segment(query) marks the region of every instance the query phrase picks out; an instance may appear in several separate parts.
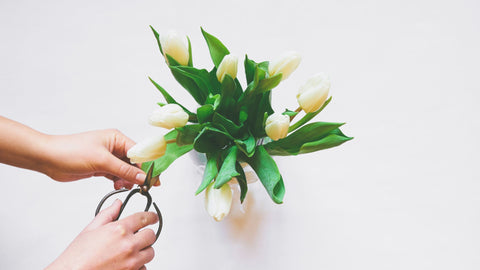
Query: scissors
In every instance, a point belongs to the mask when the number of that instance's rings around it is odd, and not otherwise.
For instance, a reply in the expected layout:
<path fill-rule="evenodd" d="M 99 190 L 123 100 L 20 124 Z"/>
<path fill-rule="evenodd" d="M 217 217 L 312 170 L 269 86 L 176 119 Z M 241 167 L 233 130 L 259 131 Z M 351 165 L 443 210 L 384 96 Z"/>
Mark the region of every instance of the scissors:
<path fill-rule="evenodd" d="M 138 193 L 146 197 L 147 199 L 147 203 L 144 211 L 147 212 L 152 204 L 152 197 L 149 193 L 149 189 L 153 186 L 156 180 L 154 177 L 152 177 L 154 167 L 154 163 L 152 163 L 149 168 L 145 179 L 144 183 L 136 188 L 131 190 L 122 204 L 118 215 L 115 221 L 119 219 L 130 198 L 134 195 Z M 113 191 L 104 196 L 98 205 L 95 212 L 95 216 L 98 214 L 106 200 L 113 195 L 124 192 L 129 191 L 128 189 L 124 188 Z M 154 208 L 159 218 L 158 224 L 159 222 L 158 228 L 156 234 L 156 241 L 157 240 L 162 229 L 163 221 L 161 213 L 158 207 L 154 201 L 153 203 Z"/>

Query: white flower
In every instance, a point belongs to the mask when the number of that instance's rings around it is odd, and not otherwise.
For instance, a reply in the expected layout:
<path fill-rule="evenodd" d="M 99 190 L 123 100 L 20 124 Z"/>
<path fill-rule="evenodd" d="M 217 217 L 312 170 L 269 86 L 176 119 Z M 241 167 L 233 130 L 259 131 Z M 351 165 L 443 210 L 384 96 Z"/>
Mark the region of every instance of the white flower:
<path fill-rule="evenodd" d="M 160 42 L 164 56 L 168 64 L 167 54 L 174 59 L 181 65 L 188 66 L 189 57 L 189 53 L 187 45 L 185 43 L 185 38 L 180 36 L 176 31 L 171 31 L 164 35 L 160 36 Z"/>
<path fill-rule="evenodd" d="M 291 51 L 293 52 L 288 52 L 283 54 L 280 58 L 270 62 L 269 64 L 268 71 L 270 77 L 274 76 L 278 74 L 282 73 L 282 80 L 284 80 L 288 78 L 293 71 L 297 68 L 300 63 L 301 59 L 301 56 L 296 52 Z"/>
<path fill-rule="evenodd" d="M 229 214 L 232 202 L 232 194 L 231 190 L 230 185 L 226 183 L 219 189 L 215 189 L 214 186 L 215 182 L 213 181 L 207 188 L 205 192 L 205 206 L 208 213 L 217 221 L 221 221 L 225 216 Z"/>
<path fill-rule="evenodd" d="M 324 73 L 318 73 L 312 77 L 302 86 L 300 88 L 297 95 L 297 100 L 300 106 L 306 113 L 313 112 L 319 109 L 324 103 L 328 96 L 330 87 L 330 80 L 328 76 Z"/>
<path fill-rule="evenodd" d="M 219 82 L 222 82 L 224 78 L 227 74 L 234 79 L 235 79 L 237 74 L 238 58 L 235 56 L 230 54 L 225 56 L 224 56 L 217 70 L 216 75 Z"/>
<path fill-rule="evenodd" d="M 167 104 L 157 109 L 150 115 L 149 119 L 149 123 L 154 126 L 157 126 L 169 129 L 185 126 L 187 124 L 189 117 L 187 113 L 177 104 Z"/>
<path fill-rule="evenodd" d="M 166 150 L 166 142 L 163 135 L 151 137 L 145 140 L 138 143 L 128 150 L 127 155 L 131 163 L 141 163 L 154 160 L 164 155 Z"/>
<path fill-rule="evenodd" d="M 281 113 L 275 113 L 271 115 L 266 119 L 265 128 L 266 134 L 273 140 L 278 140 L 283 138 L 287 136 L 290 123 L 290 117 L 286 115 L 282 115 Z"/>

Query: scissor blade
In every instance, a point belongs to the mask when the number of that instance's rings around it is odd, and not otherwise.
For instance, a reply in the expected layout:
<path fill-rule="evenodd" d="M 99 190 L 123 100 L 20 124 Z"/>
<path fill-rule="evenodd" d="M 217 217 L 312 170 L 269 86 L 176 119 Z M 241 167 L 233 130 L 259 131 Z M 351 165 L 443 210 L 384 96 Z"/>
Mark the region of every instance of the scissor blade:
<path fill-rule="evenodd" d="M 156 180 L 153 176 L 152 178 L 154 167 L 154 163 L 153 161 L 149 167 L 148 172 L 147 172 L 145 180 L 143 184 L 147 189 L 147 192 L 155 183 Z"/>

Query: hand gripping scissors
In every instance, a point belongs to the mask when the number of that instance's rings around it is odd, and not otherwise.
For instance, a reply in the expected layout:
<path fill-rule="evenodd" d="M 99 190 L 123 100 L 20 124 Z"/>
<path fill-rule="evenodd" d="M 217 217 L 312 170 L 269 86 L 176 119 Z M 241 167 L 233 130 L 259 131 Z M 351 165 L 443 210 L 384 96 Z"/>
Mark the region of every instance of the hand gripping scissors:
<path fill-rule="evenodd" d="M 147 203 L 144 211 L 147 212 L 152 204 L 152 197 L 149 193 L 149 189 L 153 186 L 156 180 L 152 175 L 153 173 L 154 163 L 152 163 L 149 168 L 145 179 L 144 183 L 136 188 L 131 190 L 123 202 L 118 215 L 115 221 L 117 221 L 122 213 L 127 204 L 129 200 L 134 194 L 139 193 L 147 198 Z M 95 212 L 95 216 L 98 214 L 106 200 L 113 195 L 124 192 L 129 191 L 127 188 L 123 188 L 118 190 L 115 190 L 105 195 L 99 203 L 97 207 Z M 157 240 L 162 229 L 163 223 L 163 219 L 160 211 L 158 207 L 154 201 L 153 204 L 154 207 L 159 219 L 158 224 L 159 222 L 158 228 L 156 234 L 156 240 Z"/>

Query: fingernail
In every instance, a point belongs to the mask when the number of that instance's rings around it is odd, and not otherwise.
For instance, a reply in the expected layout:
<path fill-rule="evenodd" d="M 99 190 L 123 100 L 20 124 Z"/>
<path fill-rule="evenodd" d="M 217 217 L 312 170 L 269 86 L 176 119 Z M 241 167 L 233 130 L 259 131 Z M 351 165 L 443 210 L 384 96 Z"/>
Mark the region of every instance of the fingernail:
<path fill-rule="evenodd" d="M 136 175 L 136 179 L 139 183 L 143 183 L 145 180 L 146 174 L 144 173 L 139 173 Z"/>

